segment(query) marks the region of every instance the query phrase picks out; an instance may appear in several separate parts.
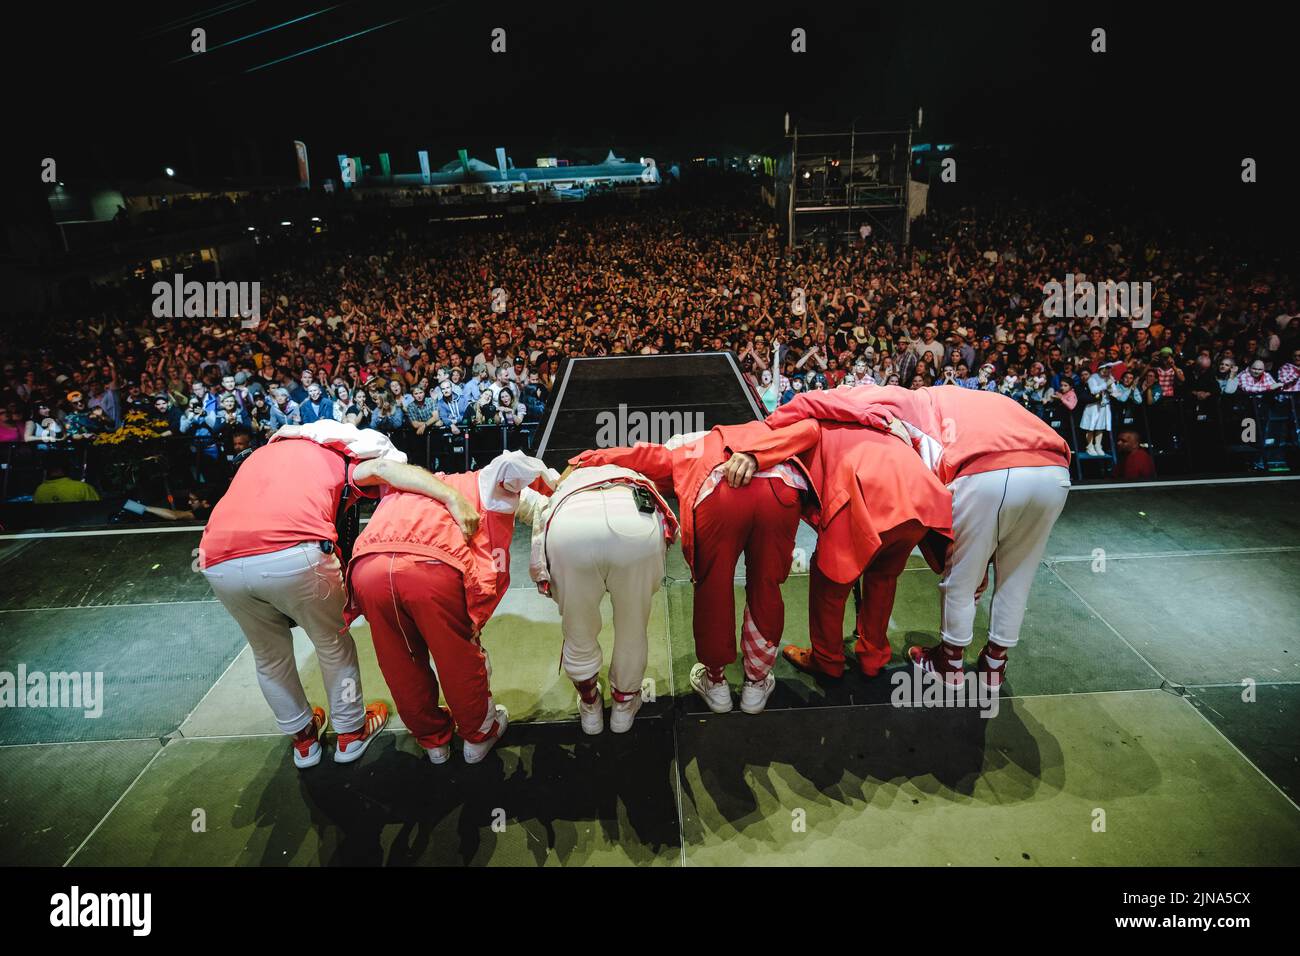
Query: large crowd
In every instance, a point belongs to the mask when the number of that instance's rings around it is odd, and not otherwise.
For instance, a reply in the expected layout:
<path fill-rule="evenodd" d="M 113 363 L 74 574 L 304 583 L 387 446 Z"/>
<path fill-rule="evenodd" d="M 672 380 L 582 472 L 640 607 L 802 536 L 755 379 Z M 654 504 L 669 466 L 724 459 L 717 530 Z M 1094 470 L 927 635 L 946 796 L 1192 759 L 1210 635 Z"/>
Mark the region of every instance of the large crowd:
<path fill-rule="evenodd" d="M 540 212 L 496 226 L 454 232 L 358 224 L 266 250 L 247 278 L 261 281 L 262 313 L 255 329 L 237 318 L 154 318 L 151 275 L 97 289 L 94 307 L 81 315 L 44 317 L 0 344 L 0 441 L 118 443 L 137 436 L 181 436 L 196 454 L 195 481 L 218 481 L 215 464 L 259 444 L 282 425 L 331 418 L 408 436 L 538 421 L 564 357 L 730 350 L 769 411 L 806 389 L 832 388 L 868 381 L 914 387 L 937 385 L 998 390 L 1040 411 L 1084 409 L 1080 423 L 1089 451 L 1101 451 L 1114 405 L 1154 405 L 1176 399 L 1205 404 L 1226 395 L 1300 392 L 1300 329 L 1295 278 L 1283 265 L 1209 237 L 1147 223 L 1125 224 L 1112 213 L 1062 201 L 1057 207 L 932 212 L 914 223 L 910 249 L 870 236 L 805 245 L 791 254 L 762 208 L 661 205 Z M 1151 283 L 1152 300 L 1141 310 L 1106 300 L 1086 319 L 1045 316 L 1044 284 L 1068 275 L 1100 281 Z"/>

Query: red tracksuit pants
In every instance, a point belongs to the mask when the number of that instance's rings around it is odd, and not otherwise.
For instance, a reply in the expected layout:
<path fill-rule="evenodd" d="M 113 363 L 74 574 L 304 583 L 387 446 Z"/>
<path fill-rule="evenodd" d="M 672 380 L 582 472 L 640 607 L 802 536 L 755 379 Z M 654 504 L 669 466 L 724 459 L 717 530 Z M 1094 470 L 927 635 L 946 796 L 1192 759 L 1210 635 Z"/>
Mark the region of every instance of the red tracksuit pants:
<path fill-rule="evenodd" d="M 461 572 L 449 565 L 420 555 L 397 553 L 370 553 L 354 560 L 349 579 L 354 598 L 369 624 L 379 664 L 402 721 L 425 749 L 449 744 L 454 727 L 464 741 L 477 743 L 486 739 L 496 731 L 495 711 L 491 698 L 487 658 L 473 634 Z M 448 707 L 439 707 L 440 686 Z"/>
<path fill-rule="evenodd" d="M 693 630 L 698 660 L 709 668 L 722 668 L 736 659 L 734 580 L 738 558 L 744 553 L 746 565 L 746 605 L 740 641 L 746 679 L 760 681 L 773 667 L 783 632 L 785 611 L 780 586 L 789 576 L 800 513 L 799 491 L 777 478 L 758 477 L 742 488 L 731 488 L 724 480 L 694 509 L 694 550 L 693 571 L 695 582 Z"/>
<path fill-rule="evenodd" d="M 927 530 L 914 521 L 892 529 L 882 536 L 882 544 L 872 557 L 862 575 L 862 595 L 858 611 L 855 650 L 860 667 L 869 676 L 873 676 L 889 662 L 892 653 L 888 638 L 888 625 L 895 598 L 897 579 L 905 568 L 909 555 L 925 536 Z M 814 555 L 810 570 L 809 601 L 809 630 L 814 657 L 824 672 L 833 675 L 842 675 L 845 666 L 843 624 L 847 599 L 854 585 L 833 582 L 821 571 Z"/>

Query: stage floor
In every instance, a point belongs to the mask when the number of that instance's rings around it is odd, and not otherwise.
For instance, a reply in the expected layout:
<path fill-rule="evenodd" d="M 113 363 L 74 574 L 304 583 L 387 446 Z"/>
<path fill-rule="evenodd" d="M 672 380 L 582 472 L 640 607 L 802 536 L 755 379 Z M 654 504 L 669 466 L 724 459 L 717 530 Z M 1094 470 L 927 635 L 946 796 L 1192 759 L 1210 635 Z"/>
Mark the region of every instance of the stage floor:
<path fill-rule="evenodd" d="M 516 534 L 512 588 L 485 633 L 496 694 L 512 715 L 510 731 L 484 764 L 432 766 L 396 720 L 359 764 L 296 771 L 259 692 L 243 637 L 190 565 L 198 531 L 170 528 L 0 538 L 0 672 L 102 671 L 106 703 L 98 719 L 70 709 L 0 709 L 0 864 L 50 865 L 490 864 L 495 865 L 659 864 L 1288 865 L 1300 861 L 1300 777 L 1296 730 L 1300 691 L 1300 483 L 1268 483 L 1074 490 L 1043 562 L 997 717 L 984 720 L 976 709 L 894 708 L 889 675 L 821 683 L 777 662 L 778 689 L 764 715 L 711 715 L 689 690 L 692 587 L 677 549 L 652 614 L 649 673 L 655 697 L 626 736 L 585 737 L 577 727 L 575 693 L 558 670 L 559 616 L 527 581 L 525 538 Z M 901 579 L 891 632 L 897 670 L 907 645 L 937 641 L 936 578 L 917 559 Z M 807 645 L 807 576 L 796 573 L 786 586 L 787 642 Z M 367 698 L 389 699 L 364 626 L 356 628 Z M 310 643 L 299 634 L 300 665 L 313 701 L 324 702 Z M 813 537 L 802 528 L 799 546 L 810 555 Z M 987 622 L 987 596 L 976 629 Z"/>

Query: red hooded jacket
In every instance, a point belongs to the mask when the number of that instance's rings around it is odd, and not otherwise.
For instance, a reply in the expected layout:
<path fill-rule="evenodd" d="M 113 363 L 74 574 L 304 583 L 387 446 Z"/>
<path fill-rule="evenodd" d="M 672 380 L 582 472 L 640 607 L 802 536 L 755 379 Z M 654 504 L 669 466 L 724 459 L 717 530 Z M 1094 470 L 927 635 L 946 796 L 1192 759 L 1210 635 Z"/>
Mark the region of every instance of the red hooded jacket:
<path fill-rule="evenodd" d="M 828 578 L 844 585 L 857 579 L 870 564 L 887 532 L 911 522 L 930 530 L 920 547 L 931 569 L 941 573 L 952 534 L 951 494 L 899 437 L 852 425 L 824 422 L 819 443 L 801 455 L 820 500 L 820 507 L 805 508 L 805 518 L 818 532 L 817 565 Z"/>
<path fill-rule="evenodd" d="M 480 516 L 480 526 L 469 543 L 444 504 L 422 494 L 395 491 L 383 497 L 365 528 L 357 538 L 349 568 L 363 555 L 375 553 L 401 553 L 421 555 L 448 563 L 463 574 L 468 613 L 476 632 L 482 629 L 508 589 L 510 580 L 509 558 L 514 520 L 514 513 L 485 509 L 480 498 L 477 471 L 461 474 L 437 474 L 439 479 L 463 494 L 474 505 Z M 360 612 L 350 600 L 345 618 L 349 624 Z"/>

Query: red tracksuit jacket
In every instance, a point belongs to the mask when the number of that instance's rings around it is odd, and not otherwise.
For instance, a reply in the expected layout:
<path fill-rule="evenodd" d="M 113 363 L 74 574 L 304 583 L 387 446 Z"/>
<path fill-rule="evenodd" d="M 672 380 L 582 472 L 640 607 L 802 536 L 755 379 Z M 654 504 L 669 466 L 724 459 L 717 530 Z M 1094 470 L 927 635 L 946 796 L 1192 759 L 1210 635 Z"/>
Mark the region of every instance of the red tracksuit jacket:
<path fill-rule="evenodd" d="M 480 526 L 469 543 L 445 506 L 422 494 L 395 491 L 384 496 L 354 545 L 352 565 L 363 555 L 373 553 L 404 553 L 421 555 L 440 560 L 456 568 L 463 574 L 469 616 L 476 632 L 483 628 L 509 587 L 509 553 L 515 514 L 484 509 L 479 494 L 477 471 L 461 474 L 437 474 L 438 478 L 466 496 L 480 514 Z M 350 600 L 346 617 L 349 624 L 360 612 Z"/>
<path fill-rule="evenodd" d="M 826 421 L 850 423 L 887 431 L 889 417 L 902 421 L 923 461 L 945 486 L 958 477 L 1012 467 L 1069 465 L 1071 451 L 1063 438 L 1019 403 L 999 393 L 947 386 L 906 389 L 896 386 L 863 385 L 851 388 L 814 391 L 801 394 L 766 418 L 774 428 L 810 417 Z"/>
<path fill-rule="evenodd" d="M 886 532 L 913 521 L 931 530 L 920 547 L 931 568 L 941 573 L 952 533 L 951 494 L 899 437 L 859 426 L 824 422 L 818 444 L 801 455 L 820 500 L 820 508 L 805 508 L 805 518 L 818 532 L 816 564 L 829 579 L 843 585 L 856 580 L 871 563 Z"/>

